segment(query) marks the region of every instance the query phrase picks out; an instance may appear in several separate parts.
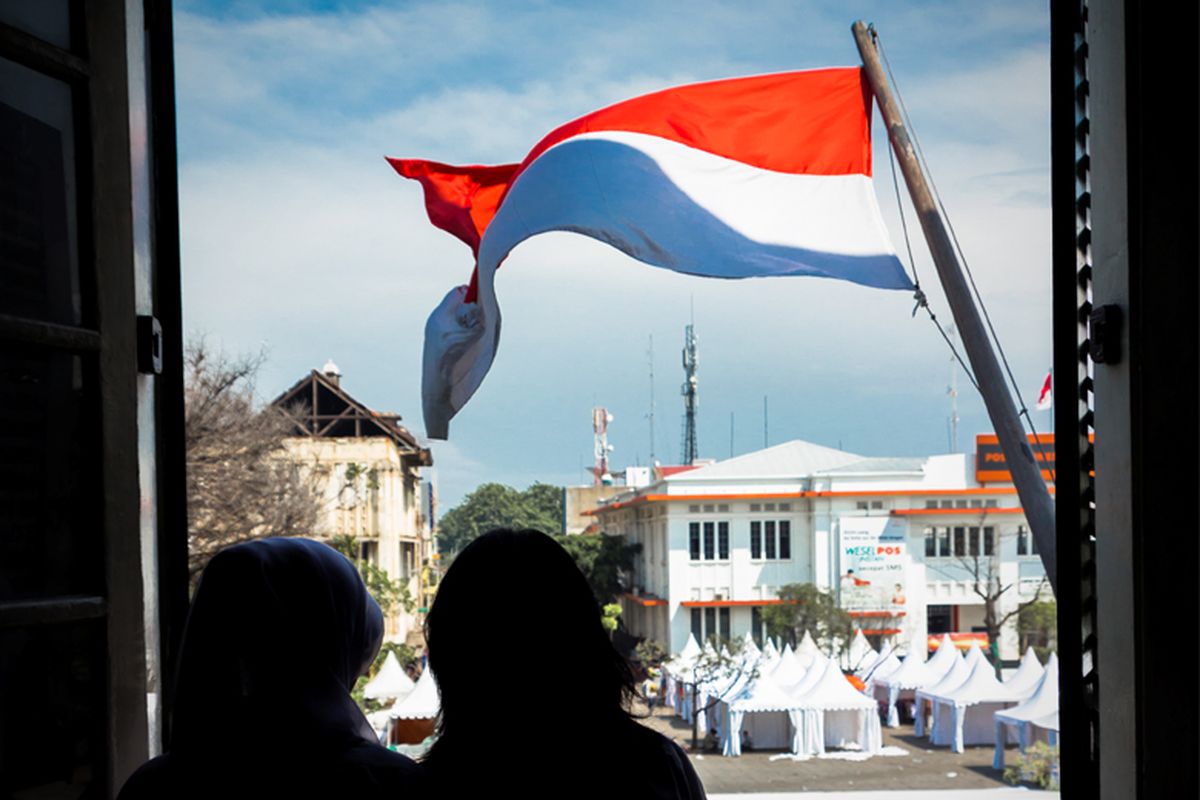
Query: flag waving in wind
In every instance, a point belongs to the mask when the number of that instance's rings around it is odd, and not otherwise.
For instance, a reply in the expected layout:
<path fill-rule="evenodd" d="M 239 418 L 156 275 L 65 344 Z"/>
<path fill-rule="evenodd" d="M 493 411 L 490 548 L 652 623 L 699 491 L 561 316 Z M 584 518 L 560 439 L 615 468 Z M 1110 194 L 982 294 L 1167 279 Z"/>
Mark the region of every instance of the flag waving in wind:
<path fill-rule="evenodd" d="M 693 275 L 727 278 L 804 275 L 838 278 L 877 288 L 913 288 L 895 253 L 880 214 L 871 181 L 870 91 L 860 68 L 835 68 L 723 80 L 672 88 L 618 103 L 560 126 L 537 143 L 521 163 L 493 166 L 453 166 L 424 160 L 388 159 L 399 174 L 421 182 L 430 222 L 471 246 L 477 264 L 469 285 L 452 289 L 426 322 L 422 393 L 426 434 L 445 439 L 450 420 L 478 388 L 491 365 L 499 339 L 500 315 L 494 285 L 496 270 L 516 244 L 547 231 L 573 231 L 604 241 L 644 263 Z"/>

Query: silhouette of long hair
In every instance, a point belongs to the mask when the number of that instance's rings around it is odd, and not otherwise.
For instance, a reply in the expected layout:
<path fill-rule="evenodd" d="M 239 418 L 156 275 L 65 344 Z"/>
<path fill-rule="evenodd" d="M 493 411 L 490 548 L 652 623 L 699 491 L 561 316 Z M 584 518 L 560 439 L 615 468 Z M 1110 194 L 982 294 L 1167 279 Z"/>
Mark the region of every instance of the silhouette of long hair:
<path fill-rule="evenodd" d="M 617 652 L 602 625 L 599 607 L 588 583 L 570 555 L 548 535 L 532 530 L 497 529 L 477 538 L 457 555 L 440 585 L 425 624 L 428 659 L 442 696 L 437 738 L 425 760 L 432 767 L 469 768 L 469 763 L 504 759 L 512 752 L 534 746 L 540 751 L 580 746 L 589 735 L 609 740 L 630 720 L 629 710 L 635 684 L 630 664 Z M 568 710 L 572 719 L 587 721 L 567 738 L 555 732 L 556 722 L 545 717 L 549 710 Z"/>

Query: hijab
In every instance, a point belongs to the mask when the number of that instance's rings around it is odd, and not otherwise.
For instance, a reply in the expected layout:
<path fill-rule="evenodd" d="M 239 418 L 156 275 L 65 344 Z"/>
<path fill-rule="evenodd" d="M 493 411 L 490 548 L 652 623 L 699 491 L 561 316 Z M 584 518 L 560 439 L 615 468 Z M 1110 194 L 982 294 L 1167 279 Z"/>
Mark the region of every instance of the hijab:
<path fill-rule="evenodd" d="M 319 769 L 351 748 L 378 740 L 349 693 L 360 675 L 366 671 L 381 647 L 384 617 L 352 563 L 323 543 L 299 538 L 268 538 L 230 547 L 217 554 L 205 569 L 190 609 L 179 661 L 169 753 L 181 766 L 248 761 L 261 768 L 278 761 Z"/>

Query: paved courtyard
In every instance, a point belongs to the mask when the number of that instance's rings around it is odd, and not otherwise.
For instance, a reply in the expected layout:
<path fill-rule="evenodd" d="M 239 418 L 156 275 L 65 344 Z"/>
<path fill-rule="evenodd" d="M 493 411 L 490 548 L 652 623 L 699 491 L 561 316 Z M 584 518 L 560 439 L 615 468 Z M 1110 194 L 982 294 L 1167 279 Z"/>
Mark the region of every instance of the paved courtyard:
<path fill-rule="evenodd" d="M 875 757 L 861 761 L 851 761 L 815 758 L 802 761 L 771 757 L 780 755 L 778 751 L 749 753 L 737 758 L 727 758 L 717 754 L 688 753 L 709 794 L 813 792 L 858 792 L 888 790 L 943 790 L 949 796 L 970 790 L 1009 790 L 994 792 L 997 797 L 1018 793 L 1031 797 L 1057 797 L 1057 793 L 1030 793 L 1012 789 L 992 767 L 992 747 L 971 747 L 961 754 L 955 754 L 943 747 L 930 747 L 927 740 L 914 736 L 911 725 L 895 729 L 883 728 L 884 747 L 903 748 L 905 755 Z M 691 730 L 668 709 L 660 708 L 642 722 L 673 739 L 688 752 Z M 636 710 L 644 715 L 646 709 L 642 705 Z M 1014 747 L 1009 754 L 1010 763 L 1015 751 Z"/>

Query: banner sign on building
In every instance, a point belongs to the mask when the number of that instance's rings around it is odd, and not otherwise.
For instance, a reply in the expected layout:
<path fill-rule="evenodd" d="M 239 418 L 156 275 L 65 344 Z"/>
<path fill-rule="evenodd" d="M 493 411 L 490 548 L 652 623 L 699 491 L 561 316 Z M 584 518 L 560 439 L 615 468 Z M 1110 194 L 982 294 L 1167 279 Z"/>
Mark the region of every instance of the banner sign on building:
<path fill-rule="evenodd" d="M 1012 482 L 1012 477 L 1007 465 L 1006 458 L 996 435 L 976 435 L 976 479 L 979 483 L 1000 482 Z M 1053 471 L 1055 467 L 1055 450 L 1054 435 L 1050 433 L 1043 433 L 1036 436 L 1030 434 L 1027 438 L 1035 459 L 1040 465 L 1043 478 L 1048 481 L 1053 480 Z"/>
<path fill-rule="evenodd" d="M 886 517 L 864 517 L 844 516 L 839 519 L 839 605 L 848 611 L 873 612 L 887 612 L 897 617 L 907 612 L 908 569 L 910 562 L 907 540 L 907 528 L 905 522 Z"/>

